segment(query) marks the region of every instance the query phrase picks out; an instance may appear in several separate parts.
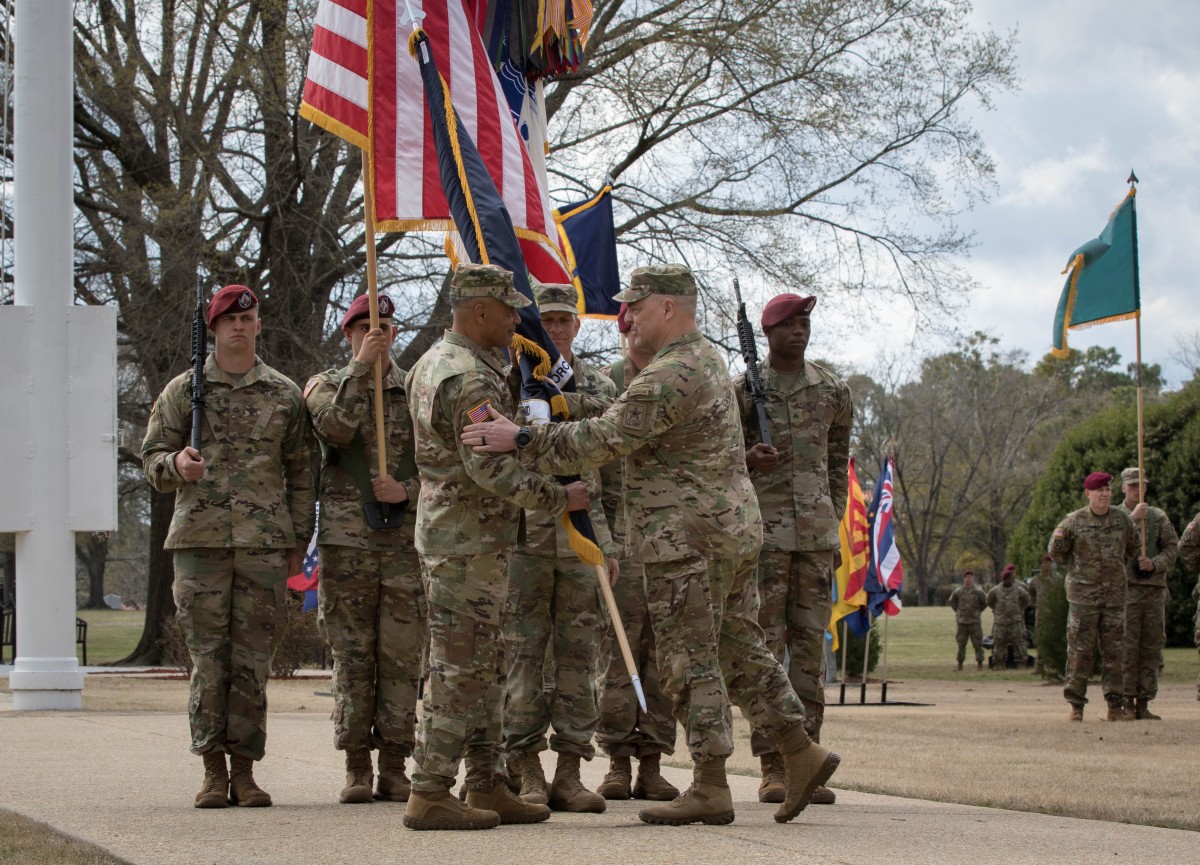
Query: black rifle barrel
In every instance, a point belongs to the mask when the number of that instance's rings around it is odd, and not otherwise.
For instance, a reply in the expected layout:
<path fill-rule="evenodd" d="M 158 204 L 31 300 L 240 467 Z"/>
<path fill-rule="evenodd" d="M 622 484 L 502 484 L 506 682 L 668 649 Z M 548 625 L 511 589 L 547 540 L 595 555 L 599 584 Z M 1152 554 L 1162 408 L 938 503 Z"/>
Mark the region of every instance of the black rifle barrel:
<path fill-rule="evenodd" d="M 756 422 L 762 443 L 770 447 L 772 444 L 765 407 L 765 390 L 759 373 L 756 340 L 753 329 L 747 317 L 745 304 L 741 297 L 739 281 L 735 276 L 733 282 L 737 306 L 737 330 L 741 351 L 746 368 L 746 385 L 756 411 Z"/>
<path fill-rule="evenodd" d="M 192 324 L 191 341 L 191 359 L 193 367 L 191 389 L 192 421 L 190 446 L 199 452 L 201 441 L 201 428 L 205 404 L 204 393 L 204 371 L 207 338 L 202 285 L 198 280 L 197 287 L 197 301 Z"/>

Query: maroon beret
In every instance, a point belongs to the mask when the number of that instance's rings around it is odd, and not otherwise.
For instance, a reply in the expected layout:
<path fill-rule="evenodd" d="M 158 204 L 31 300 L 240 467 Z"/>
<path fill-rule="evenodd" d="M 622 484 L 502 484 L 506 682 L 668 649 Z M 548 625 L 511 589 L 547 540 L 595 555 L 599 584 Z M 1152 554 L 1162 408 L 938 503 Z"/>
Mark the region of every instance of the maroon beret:
<path fill-rule="evenodd" d="M 796 315 L 809 315 L 816 304 L 816 296 L 803 297 L 792 293 L 785 293 L 776 296 L 769 301 L 764 308 L 761 317 L 761 325 L 764 329 L 772 327 Z"/>
<path fill-rule="evenodd" d="M 964 577 L 970 576 L 972 577 L 974 576 L 973 571 L 969 570 L 965 570 L 963 574 Z"/>
<path fill-rule="evenodd" d="M 622 334 L 628 333 L 631 328 L 631 324 L 628 320 L 627 315 L 628 305 L 625 303 L 621 303 L 617 317 L 618 332 Z"/>
<path fill-rule="evenodd" d="M 251 289 L 243 285 L 231 284 L 219 289 L 213 296 L 209 304 L 207 314 L 207 323 L 210 330 L 215 319 L 222 314 L 236 310 L 247 310 L 258 306 L 258 299 Z"/>
<path fill-rule="evenodd" d="M 1002 573 L 1002 576 L 1011 574 L 1015 575 L 1016 571 L 1016 566 L 1011 564 L 1007 564 Z"/>
<path fill-rule="evenodd" d="M 370 294 L 362 294 L 352 302 L 344 316 L 341 325 L 344 330 L 356 321 L 362 318 L 369 317 L 370 311 Z M 380 319 L 392 318 L 394 313 L 394 304 L 388 296 L 379 293 L 377 306 Z"/>
<path fill-rule="evenodd" d="M 1103 472 L 1093 472 L 1087 476 L 1083 485 L 1085 490 L 1101 490 L 1111 485 L 1112 477 L 1110 474 Z"/>

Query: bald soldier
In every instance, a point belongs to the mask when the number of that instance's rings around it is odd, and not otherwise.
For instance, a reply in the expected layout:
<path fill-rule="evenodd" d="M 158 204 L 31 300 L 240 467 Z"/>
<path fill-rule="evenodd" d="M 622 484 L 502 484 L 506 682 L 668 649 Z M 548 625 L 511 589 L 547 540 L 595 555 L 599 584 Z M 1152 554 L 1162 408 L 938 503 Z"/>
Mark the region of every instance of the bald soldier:
<path fill-rule="evenodd" d="M 629 550 L 644 562 L 648 601 L 664 688 L 672 700 L 676 717 L 684 727 L 695 768 L 690 789 L 671 802 L 644 808 L 639 815 L 644 822 L 670 825 L 731 823 L 735 817 L 724 764 L 733 749 L 731 697 L 756 728 L 776 740 L 785 760 L 788 795 L 775 814 L 776 821 L 788 822 L 809 804 L 814 791 L 834 773 L 841 758 L 811 740 L 804 727 L 804 710 L 781 666 L 765 646 L 756 618 L 755 566 L 761 538 L 761 518 L 746 468 L 735 398 L 726 365 L 695 325 L 696 282 L 686 265 L 665 265 L 634 270 L 629 287 L 615 298 L 629 304 L 633 338 L 656 355 L 602 417 L 574 422 L 519 428 L 494 409 L 491 422 L 468 425 L 462 439 L 480 453 L 499 453 L 517 449 L 541 471 L 581 472 L 625 456 L 625 511 Z"/>
<path fill-rule="evenodd" d="M 531 302 L 514 288 L 512 273 L 494 265 L 457 265 L 449 283 L 453 323 L 442 339 L 420 358 L 406 378 L 421 486 L 416 515 L 416 541 L 428 598 L 429 668 L 410 794 L 403 822 L 410 829 L 486 829 L 504 823 L 533 823 L 549 818 L 547 805 L 524 802 L 511 793 L 499 775 L 502 701 L 506 664 L 501 618 L 508 590 L 508 561 L 522 507 L 554 514 L 588 507 L 586 487 L 578 481 L 564 487 L 551 478 L 529 472 L 511 455 L 479 454 L 459 441 L 460 431 L 474 418 L 487 417 L 492 410 L 512 412 L 514 401 L 504 378 L 509 370 L 501 351 L 511 343 L 519 317 L 516 310 Z M 467 799 L 461 803 L 449 793 L 465 752 Z"/>
<path fill-rule="evenodd" d="M 154 404 L 141 450 L 145 475 L 157 492 L 175 492 L 175 512 L 163 547 L 173 551 L 176 617 L 193 663 L 188 709 L 193 753 L 202 757 L 206 774 L 194 804 L 198 808 L 271 806 L 272 799 L 253 778 L 253 764 L 265 755 L 267 715 L 266 688 L 273 654 L 286 623 L 286 578 L 297 572 L 313 528 L 314 498 L 308 439 L 308 420 L 300 390 L 292 381 L 262 362 L 254 352 L 261 325 L 256 294 L 244 285 L 227 285 L 215 293 L 207 308 L 207 323 L 215 346 L 204 365 L 205 401 L 199 451 L 191 447 L 191 371 L 172 378 Z"/>
<path fill-rule="evenodd" d="M 1178 550 L 1180 559 L 1188 572 L 1198 577 L 1196 585 L 1193 590 L 1192 595 L 1197 603 L 1197 611 L 1195 619 L 1196 629 L 1194 640 L 1196 645 L 1200 650 L 1200 572 L 1200 526 L 1200 512 L 1188 524 L 1179 542 Z M 1197 700 L 1200 701 L 1200 674 L 1198 674 L 1197 683 Z"/>

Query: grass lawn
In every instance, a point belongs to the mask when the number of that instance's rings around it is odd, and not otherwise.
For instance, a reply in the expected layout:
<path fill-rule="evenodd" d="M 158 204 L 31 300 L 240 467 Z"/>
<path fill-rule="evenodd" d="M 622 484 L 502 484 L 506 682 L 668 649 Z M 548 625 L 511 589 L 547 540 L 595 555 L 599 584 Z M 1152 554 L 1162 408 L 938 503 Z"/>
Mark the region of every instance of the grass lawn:
<path fill-rule="evenodd" d="M 108 665 L 127 656 L 135 647 L 142 634 L 145 616 L 144 611 L 109 610 L 79 610 L 76 615 L 88 622 L 87 642 L 88 646 L 88 660 L 90 665 Z M 82 656 L 77 645 L 77 654 L 82 662 Z"/>
<path fill-rule="evenodd" d="M 29 819 L 9 811 L 0 809 L 0 862 L 16 865 L 107 865 L 130 865 L 126 861 L 84 841 L 72 838 L 58 832 L 46 824 Z"/>

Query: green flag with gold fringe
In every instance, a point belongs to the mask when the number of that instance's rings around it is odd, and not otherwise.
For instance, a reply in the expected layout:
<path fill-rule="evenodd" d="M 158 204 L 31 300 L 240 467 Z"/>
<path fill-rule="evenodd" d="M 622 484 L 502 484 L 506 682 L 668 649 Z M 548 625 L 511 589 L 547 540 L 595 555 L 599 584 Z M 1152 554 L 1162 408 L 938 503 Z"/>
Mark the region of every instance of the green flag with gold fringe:
<path fill-rule="evenodd" d="M 1055 316 L 1053 343 L 1053 355 L 1063 358 L 1068 354 L 1067 331 L 1115 321 L 1138 318 L 1140 314 L 1140 291 L 1138 269 L 1135 199 L 1136 191 L 1134 186 L 1113 212 L 1099 237 L 1089 241 L 1073 252 L 1064 271 L 1067 275 Z"/>

